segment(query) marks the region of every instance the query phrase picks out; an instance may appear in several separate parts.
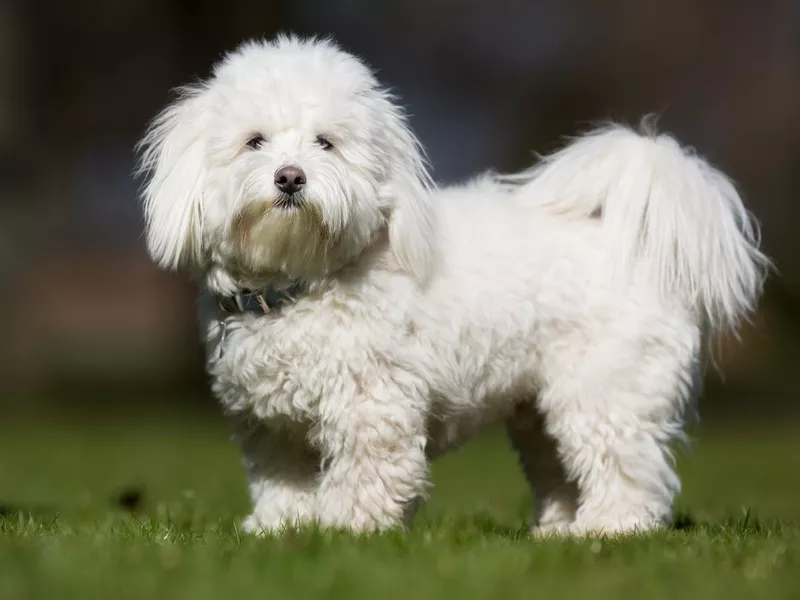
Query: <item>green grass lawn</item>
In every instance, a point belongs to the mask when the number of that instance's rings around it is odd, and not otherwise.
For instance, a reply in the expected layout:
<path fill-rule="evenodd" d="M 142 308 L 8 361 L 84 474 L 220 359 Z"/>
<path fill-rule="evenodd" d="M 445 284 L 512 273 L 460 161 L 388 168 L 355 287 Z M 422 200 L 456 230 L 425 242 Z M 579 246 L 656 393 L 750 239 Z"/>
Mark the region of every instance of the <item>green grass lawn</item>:
<path fill-rule="evenodd" d="M 690 515 L 695 526 L 645 537 L 619 540 L 531 540 L 521 528 L 529 512 L 529 496 L 504 437 L 495 431 L 435 464 L 433 498 L 418 516 L 411 532 L 356 538 L 342 534 L 308 531 L 270 540 L 242 536 L 235 526 L 248 508 L 238 456 L 221 419 L 184 415 L 156 416 L 145 413 L 137 418 L 5 419 L 0 423 L 0 502 L 7 516 L 0 518 L 0 598 L 190 598 L 194 599 L 283 598 L 633 598 L 800 598 L 800 423 L 701 430 L 691 454 L 682 453 L 679 462 L 686 489 L 679 501 L 679 512 Z M 132 514 L 119 506 L 118 496 L 127 490 L 142 493 L 139 509 Z"/>

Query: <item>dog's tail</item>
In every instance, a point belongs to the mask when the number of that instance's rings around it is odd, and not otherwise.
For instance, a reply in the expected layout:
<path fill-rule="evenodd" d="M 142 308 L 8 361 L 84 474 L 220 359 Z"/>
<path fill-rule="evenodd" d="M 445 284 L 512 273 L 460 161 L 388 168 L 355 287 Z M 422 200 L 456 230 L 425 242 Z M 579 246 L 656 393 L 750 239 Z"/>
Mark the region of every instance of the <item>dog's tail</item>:
<path fill-rule="evenodd" d="M 769 260 L 759 251 L 759 228 L 744 207 L 736 189 L 724 175 L 690 150 L 682 148 L 674 139 L 645 128 L 641 134 L 617 125 L 602 128 L 581 137 L 563 149 L 543 159 L 541 163 L 523 174 L 499 178 L 504 183 L 519 187 L 514 192 L 522 202 L 538 204 L 549 212 L 577 219 L 596 219 L 606 235 L 609 264 L 616 275 L 645 276 L 664 293 L 672 297 L 676 294 L 716 331 L 736 330 L 738 323 L 752 311 L 760 294 Z"/>

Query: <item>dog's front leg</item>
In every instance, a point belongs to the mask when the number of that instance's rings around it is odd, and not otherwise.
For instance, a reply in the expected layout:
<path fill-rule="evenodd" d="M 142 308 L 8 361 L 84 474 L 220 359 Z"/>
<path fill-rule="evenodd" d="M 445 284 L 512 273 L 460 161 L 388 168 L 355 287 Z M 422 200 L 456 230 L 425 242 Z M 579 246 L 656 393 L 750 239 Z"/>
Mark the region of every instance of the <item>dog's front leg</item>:
<path fill-rule="evenodd" d="M 412 513 L 416 502 L 426 494 L 428 469 L 425 448 L 425 419 L 420 403 L 398 389 L 389 390 L 386 385 L 378 385 L 370 395 L 361 395 L 341 403 L 340 409 L 330 412 L 327 418 L 321 419 L 313 435 L 323 452 L 323 468 L 315 504 L 318 522 L 322 527 L 345 529 L 356 532 L 383 530 L 403 526 Z"/>
<path fill-rule="evenodd" d="M 235 438 L 243 453 L 252 504 L 252 513 L 244 520 L 243 528 L 247 533 L 264 534 L 275 534 L 314 522 L 314 502 L 320 461 L 319 454 L 309 448 L 302 434 L 284 428 L 268 427 L 242 415 L 230 415 L 229 419 Z"/>

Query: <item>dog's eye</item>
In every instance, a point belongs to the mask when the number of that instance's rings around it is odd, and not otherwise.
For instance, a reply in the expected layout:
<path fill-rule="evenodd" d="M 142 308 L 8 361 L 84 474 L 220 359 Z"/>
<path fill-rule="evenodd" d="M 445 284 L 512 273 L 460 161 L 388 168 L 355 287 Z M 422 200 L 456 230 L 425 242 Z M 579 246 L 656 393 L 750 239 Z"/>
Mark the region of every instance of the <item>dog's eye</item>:
<path fill-rule="evenodd" d="M 264 137 L 260 134 L 255 134 L 248 139 L 246 143 L 247 147 L 253 150 L 259 149 L 265 142 Z"/>
<path fill-rule="evenodd" d="M 329 139 L 322 135 L 318 135 L 316 138 L 317 143 L 322 149 L 327 151 L 333 149 L 333 144 Z"/>

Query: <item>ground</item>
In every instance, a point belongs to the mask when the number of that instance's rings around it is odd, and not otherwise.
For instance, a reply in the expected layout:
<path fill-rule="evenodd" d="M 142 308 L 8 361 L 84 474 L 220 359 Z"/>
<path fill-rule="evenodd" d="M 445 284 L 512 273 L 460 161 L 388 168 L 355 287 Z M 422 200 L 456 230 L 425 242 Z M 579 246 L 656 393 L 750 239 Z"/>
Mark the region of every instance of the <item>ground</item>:
<path fill-rule="evenodd" d="M 522 529 L 529 512 L 529 495 L 501 431 L 491 432 L 434 465 L 432 499 L 418 516 L 410 532 L 358 538 L 308 530 L 272 540 L 243 536 L 236 525 L 248 507 L 239 459 L 221 419 L 205 413 L 153 414 L 143 410 L 136 416 L 95 417 L 3 418 L 0 422 L 0 564 L 0 599 L 56 598 L 271 598 L 540 598 L 703 598 L 800 598 L 800 421 L 700 427 L 692 450 L 678 455 L 685 490 L 677 505 L 684 518 L 680 528 L 644 537 L 616 540 L 532 540 Z"/>

